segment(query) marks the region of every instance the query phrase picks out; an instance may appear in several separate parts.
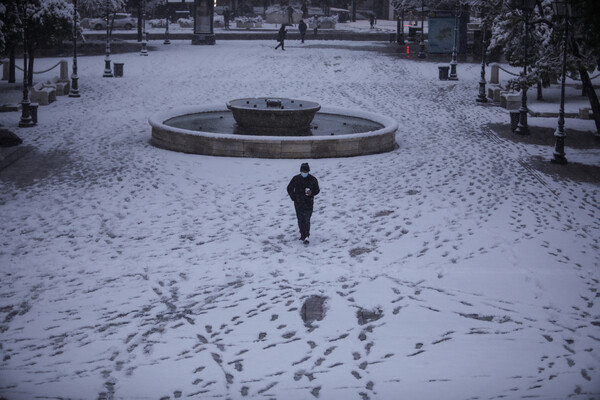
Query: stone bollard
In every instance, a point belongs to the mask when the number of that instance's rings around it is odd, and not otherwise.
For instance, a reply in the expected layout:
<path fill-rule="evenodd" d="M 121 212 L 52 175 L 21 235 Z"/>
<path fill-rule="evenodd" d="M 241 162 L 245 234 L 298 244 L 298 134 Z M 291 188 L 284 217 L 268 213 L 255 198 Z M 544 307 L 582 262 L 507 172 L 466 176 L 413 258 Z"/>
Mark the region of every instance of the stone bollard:
<path fill-rule="evenodd" d="M 492 84 L 499 84 L 499 65 L 495 63 L 494 64 L 490 64 L 491 70 L 491 74 L 489 83 Z"/>
<path fill-rule="evenodd" d="M 69 81 L 68 66 L 68 62 L 65 60 L 61 60 L 60 63 L 60 75 L 59 80 L 62 81 Z"/>

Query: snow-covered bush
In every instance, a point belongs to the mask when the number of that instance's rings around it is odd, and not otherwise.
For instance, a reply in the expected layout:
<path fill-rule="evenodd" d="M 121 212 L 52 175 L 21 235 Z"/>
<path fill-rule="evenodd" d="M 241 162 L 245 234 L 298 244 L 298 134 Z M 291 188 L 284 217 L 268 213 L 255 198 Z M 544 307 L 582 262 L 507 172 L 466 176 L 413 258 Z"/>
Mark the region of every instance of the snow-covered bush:
<path fill-rule="evenodd" d="M 235 20 L 237 22 L 247 23 L 249 22 L 254 23 L 258 23 L 262 24 L 263 22 L 263 20 L 261 16 L 254 17 L 250 17 L 240 16 L 241 17 L 236 17 Z"/>
<path fill-rule="evenodd" d="M 311 29 L 316 27 L 322 29 L 335 29 L 336 24 L 338 20 L 338 15 L 331 16 L 311 17 L 308 20 L 308 24 Z"/>
<path fill-rule="evenodd" d="M 288 12 L 286 8 L 283 8 L 277 5 L 275 5 L 267 8 L 265 12 L 266 22 L 276 24 L 281 24 L 289 22 Z M 298 23 L 302 17 L 302 11 L 298 9 L 294 8 L 292 16 L 294 23 Z"/>
<path fill-rule="evenodd" d="M 262 27 L 263 20 L 261 16 L 253 17 L 249 17 L 241 16 L 235 18 L 236 26 L 240 28 L 245 28 Z"/>
<path fill-rule="evenodd" d="M 220 28 L 224 27 L 224 17 L 221 15 L 215 15 L 213 19 L 213 26 L 216 28 Z"/>
<path fill-rule="evenodd" d="M 155 28 L 166 28 L 166 19 L 153 19 L 148 21 L 150 27 Z"/>
<path fill-rule="evenodd" d="M 181 18 L 177 20 L 177 22 L 181 28 L 193 28 L 194 26 L 194 19 L 188 18 Z"/>

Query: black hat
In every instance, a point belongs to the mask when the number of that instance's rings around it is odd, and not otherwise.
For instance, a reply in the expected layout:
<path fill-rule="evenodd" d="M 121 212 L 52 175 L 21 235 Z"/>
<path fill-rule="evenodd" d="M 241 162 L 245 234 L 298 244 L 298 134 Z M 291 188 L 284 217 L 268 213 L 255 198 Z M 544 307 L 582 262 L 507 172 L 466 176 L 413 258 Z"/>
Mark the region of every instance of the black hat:
<path fill-rule="evenodd" d="M 310 170 L 309 164 L 307 163 L 302 163 L 300 169 L 301 172 L 309 172 Z"/>

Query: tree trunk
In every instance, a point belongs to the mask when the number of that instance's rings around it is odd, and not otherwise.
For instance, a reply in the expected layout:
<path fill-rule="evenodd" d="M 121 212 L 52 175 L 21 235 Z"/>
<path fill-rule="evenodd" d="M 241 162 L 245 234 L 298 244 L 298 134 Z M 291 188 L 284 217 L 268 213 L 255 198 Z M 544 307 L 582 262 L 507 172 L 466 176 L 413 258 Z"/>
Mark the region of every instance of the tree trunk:
<path fill-rule="evenodd" d="M 578 66 L 579 71 L 583 84 L 585 90 L 589 100 L 595 122 L 597 133 L 600 133 L 600 103 L 594 89 L 588 73 L 586 69 L 580 64 Z"/>
<path fill-rule="evenodd" d="M 539 101 L 543 101 L 543 100 L 542 81 L 540 79 L 537 84 L 537 100 Z"/>
<path fill-rule="evenodd" d="M 9 72 L 8 83 L 15 83 L 16 79 L 16 70 L 15 47 L 13 46 L 10 51 L 9 56 Z"/>
<path fill-rule="evenodd" d="M 571 37 L 571 46 L 573 54 L 577 59 L 577 63 L 578 71 L 580 75 L 582 81 L 583 87 L 590 102 L 590 105 L 593 113 L 593 117 L 595 122 L 597 133 L 600 133 L 600 103 L 593 87 L 591 80 L 587 71 L 582 62 L 581 58 L 581 54 L 577 43 L 575 39 Z"/>

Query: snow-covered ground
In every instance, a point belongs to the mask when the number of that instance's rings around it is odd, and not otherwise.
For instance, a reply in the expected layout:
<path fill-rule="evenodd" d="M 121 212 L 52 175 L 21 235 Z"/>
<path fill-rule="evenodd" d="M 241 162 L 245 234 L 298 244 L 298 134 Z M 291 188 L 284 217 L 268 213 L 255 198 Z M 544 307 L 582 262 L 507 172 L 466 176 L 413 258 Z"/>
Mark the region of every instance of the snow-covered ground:
<path fill-rule="evenodd" d="M 500 108 L 476 105 L 480 65 L 459 63 L 459 81 L 438 81 L 437 62 L 404 59 L 365 48 L 365 43 L 287 42 L 285 52 L 274 50 L 274 41 L 223 41 L 214 46 L 192 46 L 187 41 L 161 47 L 142 58 L 137 53 L 113 55 L 113 61 L 124 62 L 124 78 L 104 79 L 102 56 L 79 57 L 80 99 L 63 97 L 39 110 L 39 126 L 17 129 L 19 113 L 0 113 L 0 123 L 14 129 L 34 150 L 0 173 L 0 361 L 0 397 L 12 400 L 39 398 L 86 399 L 413 399 L 600 399 L 599 186 L 551 176 L 530 168 L 531 155 L 552 156 L 552 149 L 502 139 L 487 128 L 488 123 L 508 122 L 508 113 Z M 390 115 L 399 122 L 396 151 L 379 155 L 342 159 L 288 160 L 221 158 L 170 152 L 150 146 L 148 116 L 174 107 L 216 103 L 249 96 L 280 96 L 314 100 L 326 105 Z M 299 242 L 294 209 L 284 189 L 303 161 L 308 161 L 323 190 L 316 200 L 310 246 Z M 2 102 L 19 102 L 19 90 L 1 92 Z M 567 142 L 567 159 L 584 163 Z M 598 152 L 584 161 L 598 167 Z M 42 59 L 36 66 L 52 65 L 57 59 Z M 594 127 L 579 120 L 579 128 Z"/>

